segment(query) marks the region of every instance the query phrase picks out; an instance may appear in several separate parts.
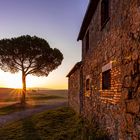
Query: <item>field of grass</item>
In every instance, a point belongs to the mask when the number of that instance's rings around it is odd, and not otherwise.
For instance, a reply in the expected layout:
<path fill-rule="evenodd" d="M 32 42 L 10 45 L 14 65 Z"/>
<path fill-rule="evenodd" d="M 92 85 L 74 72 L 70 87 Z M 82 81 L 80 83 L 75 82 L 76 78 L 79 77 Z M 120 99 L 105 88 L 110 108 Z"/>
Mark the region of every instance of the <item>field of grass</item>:
<path fill-rule="evenodd" d="M 46 90 L 32 91 L 28 91 L 26 99 L 27 100 L 27 104 L 23 109 L 23 107 L 19 105 L 20 100 L 20 96 L 21 92 L 17 90 L 9 89 L 0 89 L 0 116 L 9 114 L 13 112 L 21 111 L 25 109 L 28 109 L 41 106 L 44 105 L 49 105 L 53 104 L 57 102 L 67 102 L 67 90 Z"/>
<path fill-rule="evenodd" d="M 17 140 L 89 140 L 90 137 L 89 136 L 84 129 L 83 122 L 83 120 L 77 115 L 76 115 L 74 111 L 67 107 L 62 107 L 64 108 L 59 108 L 54 110 L 46 111 L 35 115 L 26 119 L 21 120 L 16 122 L 10 123 L 0 128 L 0 140 L 10 140 L 8 139 Z M 95 130 L 92 134 L 92 139 L 90 139 L 91 140 L 105 140 L 103 134 L 100 133 L 100 135 L 97 134 Z"/>
<path fill-rule="evenodd" d="M 29 102 L 35 101 L 35 102 L 48 100 L 55 99 L 67 99 L 67 90 L 40 90 L 34 91 L 36 90 L 31 91 L 33 90 L 29 90 L 27 91 L 26 100 Z M 8 89 L 0 88 L 0 108 L 4 103 L 6 104 L 7 102 L 7 104 L 11 102 L 19 102 L 20 100 L 21 94 L 21 90 L 12 89 Z"/>

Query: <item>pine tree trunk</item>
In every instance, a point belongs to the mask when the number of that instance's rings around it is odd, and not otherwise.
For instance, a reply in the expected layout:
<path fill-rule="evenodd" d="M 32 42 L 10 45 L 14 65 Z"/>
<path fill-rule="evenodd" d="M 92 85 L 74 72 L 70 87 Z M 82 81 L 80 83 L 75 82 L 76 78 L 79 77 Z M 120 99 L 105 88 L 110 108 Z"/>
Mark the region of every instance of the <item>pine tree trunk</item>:
<path fill-rule="evenodd" d="M 26 96 L 26 74 L 25 76 L 24 72 L 22 72 L 22 91 L 21 104 L 25 105 L 26 103 L 26 98 L 25 100 Z"/>

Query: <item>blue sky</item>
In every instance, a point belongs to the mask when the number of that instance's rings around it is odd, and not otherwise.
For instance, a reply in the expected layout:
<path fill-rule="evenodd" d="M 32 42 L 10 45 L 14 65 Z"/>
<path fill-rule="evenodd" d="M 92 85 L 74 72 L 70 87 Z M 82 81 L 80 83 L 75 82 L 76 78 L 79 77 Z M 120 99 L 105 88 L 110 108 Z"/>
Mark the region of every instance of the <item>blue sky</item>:
<path fill-rule="evenodd" d="M 54 71 L 47 77 L 40 77 L 38 78 L 34 77 L 30 78 L 30 85 L 49 88 L 67 88 L 67 78 L 65 77 L 69 71 L 73 66 L 76 62 L 81 60 L 81 43 L 76 41 L 85 12 L 88 4 L 88 0 L 1 0 L 0 9 L 0 39 L 5 38 L 17 37 L 17 36 L 29 34 L 30 35 L 34 35 L 38 36 L 47 40 L 52 48 L 56 47 L 56 48 L 60 49 L 64 56 L 64 59 L 62 64 L 58 69 Z M 4 76 L 0 80 L 0 87 L 4 86 L 9 87 L 8 83 L 11 82 L 6 79 L 10 76 L 8 73 L 4 73 L 0 71 L 0 76 Z M 20 75 L 12 75 L 11 76 L 11 81 L 16 78 L 20 79 Z M 18 84 L 19 80 L 14 84 Z"/>

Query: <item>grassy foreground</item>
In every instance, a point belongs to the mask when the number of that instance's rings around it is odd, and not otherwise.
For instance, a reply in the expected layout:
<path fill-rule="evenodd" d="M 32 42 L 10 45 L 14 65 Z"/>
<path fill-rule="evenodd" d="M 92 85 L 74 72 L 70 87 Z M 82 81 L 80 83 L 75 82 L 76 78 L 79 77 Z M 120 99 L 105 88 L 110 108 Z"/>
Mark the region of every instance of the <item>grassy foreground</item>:
<path fill-rule="evenodd" d="M 35 115 L 26 119 L 21 120 L 16 122 L 10 123 L 0 128 L 0 140 L 10 140 L 8 139 L 17 140 L 87 140 L 88 134 L 84 134 L 83 123 L 82 119 L 76 115 L 74 111 L 67 107 L 62 107 L 64 108 L 59 108 L 54 110 L 46 111 Z M 102 137 L 103 136 L 96 137 L 96 133 L 95 136 L 93 133 L 94 137 L 93 136 L 91 140 L 103 140 Z"/>

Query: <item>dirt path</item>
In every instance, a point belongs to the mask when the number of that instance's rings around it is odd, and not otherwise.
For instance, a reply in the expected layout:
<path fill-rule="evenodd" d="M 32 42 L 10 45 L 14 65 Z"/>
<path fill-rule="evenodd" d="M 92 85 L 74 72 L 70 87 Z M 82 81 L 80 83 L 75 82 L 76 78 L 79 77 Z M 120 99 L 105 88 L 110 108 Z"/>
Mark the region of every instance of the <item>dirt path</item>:
<path fill-rule="evenodd" d="M 63 102 L 59 103 L 56 103 L 52 105 L 43 105 L 43 106 L 31 109 L 29 109 L 22 111 L 13 113 L 8 115 L 0 116 L 0 127 L 1 127 L 5 124 L 9 122 L 15 121 L 26 118 L 27 117 L 31 116 L 37 113 L 39 113 L 46 110 L 53 109 L 57 108 L 58 107 L 66 106 L 67 104 L 67 102 Z"/>

